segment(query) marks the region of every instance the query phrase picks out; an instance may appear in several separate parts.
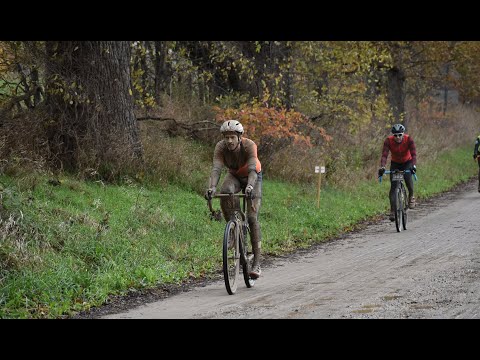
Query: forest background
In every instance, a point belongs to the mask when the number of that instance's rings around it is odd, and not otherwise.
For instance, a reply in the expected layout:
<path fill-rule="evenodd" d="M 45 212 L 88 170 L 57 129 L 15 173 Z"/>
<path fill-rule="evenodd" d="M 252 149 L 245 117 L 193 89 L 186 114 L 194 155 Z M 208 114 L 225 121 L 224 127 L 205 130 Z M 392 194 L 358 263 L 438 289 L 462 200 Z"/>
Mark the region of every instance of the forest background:
<path fill-rule="evenodd" d="M 109 296 L 134 289 L 215 274 L 218 264 L 215 236 L 221 233 L 220 223 L 202 229 L 206 238 L 195 247 L 180 234 L 181 221 L 198 228 L 200 206 L 210 172 L 214 144 L 220 139 L 219 126 L 226 119 L 239 119 L 245 127 L 245 136 L 256 141 L 272 205 L 264 204 L 265 253 L 272 255 L 320 241 L 351 228 L 355 223 L 386 210 L 386 192 L 375 183 L 382 142 L 394 123 L 403 123 L 417 144 L 419 177 L 430 183 L 417 191 L 421 199 L 472 177 L 478 170 L 465 164 L 479 126 L 480 43 L 469 41 L 1 41 L 0 46 L 0 270 L 2 317 L 57 317 L 104 303 Z M 351 209 L 350 201 L 361 203 L 359 214 L 340 214 L 333 220 L 309 205 L 317 175 L 313 170 L 316 165 L 326 166 L 322 203 Z M 164 227 L 176 227 L 176 240 L 161 232 Z M 274 213 L 284 206 L 291 211 L 276 219 Z M 139 233 L 146 238 L 149 245 L 141 244 Z M 32 279 L 42 277 L 44 286 Z M 289 229 L 280 226 L 287 218 Z"/>

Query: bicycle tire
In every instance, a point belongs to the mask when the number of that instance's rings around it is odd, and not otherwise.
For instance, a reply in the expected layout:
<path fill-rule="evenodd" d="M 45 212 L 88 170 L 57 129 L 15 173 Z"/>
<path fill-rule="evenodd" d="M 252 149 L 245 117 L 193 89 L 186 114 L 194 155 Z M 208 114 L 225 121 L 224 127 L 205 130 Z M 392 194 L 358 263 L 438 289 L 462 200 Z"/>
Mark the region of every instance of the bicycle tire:
<path fill-rule="evenodd" d="M 402 220 L 403 230 L 407 230 L 407 221 L 408 219 L 407 214 L 408 206 L 406 190 L 404 186 L 402 186 L 402 190 L 403 196 L 402 194 L 403 200 L 403 207 Z"/>
<path fill-rule="evenodd" d="M 395 198 L 394 200 L 395 207 L 394 212 L 395 210 L 395 224 L 397 232 L 401 232 L 402 231 L 403 211 L 402 206 L 403 202 L 402 197 L 402 193 L 399 185 L 397 187 L 394 194 Z"/>
<path fill-rule="evenodd" d="M 225 228 L 223 243 L 223 271 L 225 284 L 228 294 L 233 295 L 237 289 L 240 265 L 239 242 L 239 233 L 237 223 L 231 219 L 227 224 Z"/>
<path fill-rule="evenodd" d="M 251 266 L 250 265 L 250 261 L 248 257 L 248 234 L 249 232 L 244 224 L 243 230 L 243 234 L 240 238 L 239 244 L 241 260 L 242 269 L 244 281 L 247 288 L 250 288 L 254 286 L 255 280 L 251 278 L 249 274 Z"/>

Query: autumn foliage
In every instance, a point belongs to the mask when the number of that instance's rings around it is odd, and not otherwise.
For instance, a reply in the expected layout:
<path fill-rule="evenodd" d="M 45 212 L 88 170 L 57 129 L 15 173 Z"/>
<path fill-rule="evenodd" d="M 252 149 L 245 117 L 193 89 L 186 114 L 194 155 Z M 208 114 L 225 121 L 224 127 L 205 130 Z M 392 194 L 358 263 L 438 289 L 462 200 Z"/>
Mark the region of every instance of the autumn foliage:
<path fill-rule="evenodd" d="M 325 141 L 330 141 L 331 137 L 326 133 L 325 129 L 316 126 L 310 122 L 306 116 L 293 110 L 289 110 L 284 108 L 278 109 L 260 104 L 255 104 L 251 105 L 245 105 L 238 109 L 229 108 L 223 109 L 216 107 L 214 109 L 216 113 L 216 121 L 220 123 L 229 119 L 235 119 L 241 122 L 245 130 L 245 136 L 260 144 L 267 139 L 276 140 L 288 140 L 289 143 L 310 148 Z"/>

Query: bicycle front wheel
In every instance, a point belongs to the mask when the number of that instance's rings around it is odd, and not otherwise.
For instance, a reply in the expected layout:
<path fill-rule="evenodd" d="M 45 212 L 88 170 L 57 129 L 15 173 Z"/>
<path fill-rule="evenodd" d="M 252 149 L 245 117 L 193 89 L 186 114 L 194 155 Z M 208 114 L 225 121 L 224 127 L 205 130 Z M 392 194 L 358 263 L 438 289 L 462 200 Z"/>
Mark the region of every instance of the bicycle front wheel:
<path fill-rule="evenodd" d="M 395 191 L 395 221 L 397 232 L 401 232 L 402 230 L 403 214 L 403 194 L 400 187 L 398 187 Z"/>
<path fill-rule="evenodd" d="M 239 230 L 235 221 L 229 221 L 226 226 L 224 234 L 223 247 L 223 271 L 225 284 L 227 292 L 231 295 L 235 293 L 237 288 L 240 265 L 239 238 Z"/>
<path fill-rule="evenodd" d="M 403 200 L 403 204 L 402 221 L 403 229 L 406 230 L 407 230 L 407 214 L 408 204 L 406 191 L 405 187 L 402 187 Z"/>

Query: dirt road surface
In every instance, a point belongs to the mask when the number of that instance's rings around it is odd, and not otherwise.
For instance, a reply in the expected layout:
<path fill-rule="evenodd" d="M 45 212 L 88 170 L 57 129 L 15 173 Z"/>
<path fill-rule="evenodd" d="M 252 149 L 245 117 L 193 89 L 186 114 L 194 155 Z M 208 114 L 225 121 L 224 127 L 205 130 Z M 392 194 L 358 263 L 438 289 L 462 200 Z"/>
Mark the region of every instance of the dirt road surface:
<path fill-rule="evenodd" d="M 477 191 L 476 181 L 472 181 L 431 201 L 421 203 L 409 213 L 408 230 L 397 233 L 394 223 L 385 218 L 360 230 L 340 238 L 285 257 L 276 259 L 263 269 L 262 276 L 251 289 L 247 289 L 242 281 L 235 295 L 228 295 L 222 280 L 199 286 L 161 300 L 141 305 L 122 312 L 106 314 L 97 317 L 110 318 L 282 318 L 480 318 L 480 225 L 478 220 L 480 212 L 480 195 Z"/>

